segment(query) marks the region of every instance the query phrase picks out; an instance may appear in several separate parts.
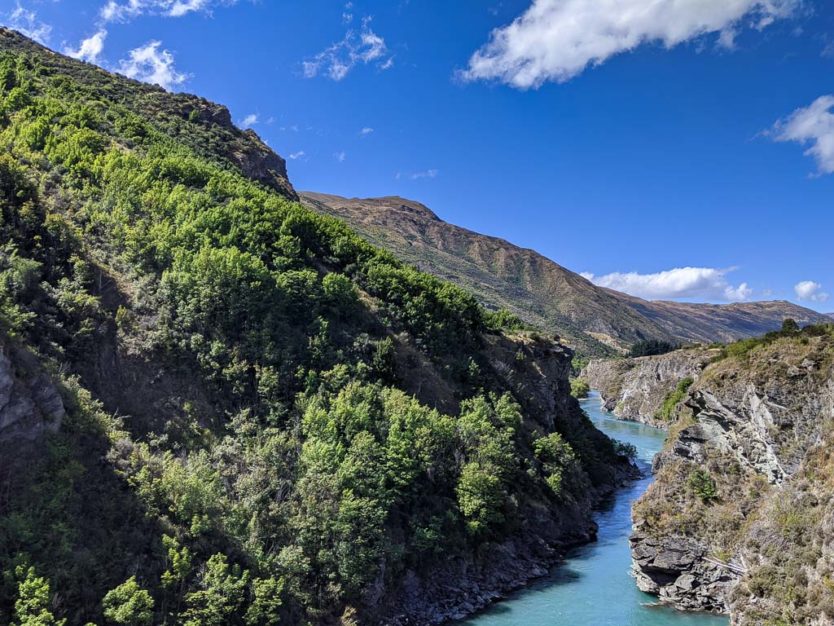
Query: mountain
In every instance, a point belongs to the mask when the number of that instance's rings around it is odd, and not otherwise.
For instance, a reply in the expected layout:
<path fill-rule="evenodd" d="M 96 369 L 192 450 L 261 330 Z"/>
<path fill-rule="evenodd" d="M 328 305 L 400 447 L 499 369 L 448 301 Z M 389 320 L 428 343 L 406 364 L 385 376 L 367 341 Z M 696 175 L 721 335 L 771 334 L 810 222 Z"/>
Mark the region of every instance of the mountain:
<path fill-rule="evenodd" d="M 505 308 L 531 324 L 561 336 L 583 353 L 595 355 L 611 354 L 644 339 L 712 343 L 754 336 L 779 328 L 784 318 L 791 317 L 801 324 L 818 323 L 826 318 L 815 312 L 784 301 L 716 305 L 669 302 L 652 302 L 600 287 L 532 250 L 518 247 L 502 239 L 479 234 L 445 222 L 423 204 L 397 197 L 350 199 L 320 193 L 302 192 L 301 200 L 314 210 L 341 218 L 374 244 L 389 250 L 399 258 L 425 271 L 460 285 L 471 291 L 489 308 Z"/>
<path fill-rule="evenodd" d="M 834 520 L 834 383 L 834 325 L 828 324 L 746 340 L 725 347 L 674 400 L 668 417 L 672 422 L 664 449 L 655 460 L 656 481 L 633 508 L 634 532 L 630 541 L 638 587 L 679 608 L 717 611 L 731 614 L 732 624 L 751 626 L 766 624 L 816 625 L 834 623 L 832 528 Z M 660 361 L 678 358 L 674 353 L 656 358 Z"/>
<path fill-rule="evenodd" d="M 0 623 L 26 624 L 357 624 L 437 624 L 473 611 L 553 566 L 570 546 L 594 539 L 592 510 L 635 470 L 625 450 L 594 428 L 570 394 L 571 350 L 487 312 L 467 291 L 410 267 L 364 240 L 341 221 L 300 206 L 281 159 L 252 132 L 235 129 L 227 109 L 194 96 L 170 93 L 61 56 L 7 29 L 0 29 L 0 572 Z"/>

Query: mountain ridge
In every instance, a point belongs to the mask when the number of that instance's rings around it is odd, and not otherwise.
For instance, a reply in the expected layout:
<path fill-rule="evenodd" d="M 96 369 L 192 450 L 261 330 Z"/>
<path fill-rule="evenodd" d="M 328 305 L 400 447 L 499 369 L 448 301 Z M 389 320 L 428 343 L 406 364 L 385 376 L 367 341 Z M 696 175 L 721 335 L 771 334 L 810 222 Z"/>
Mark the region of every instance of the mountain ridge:
<path fill-rule="evenodd" d="M 301 200 L 310 208 L 345 220 L 369 240 L 419 268 L 461 285 L 474 292 L 488 308 L 505 308 L 533 325 L 562 336 L 584 353 L 604 355 L 622 351 L 632 344 L 645 339 L 698 343 L 724 342 L 759 335 L 779 328 L 784 318 L 793 317 L 801 325 L 824 322 L 824 315 L 785 301 L 738 303 L 717 305 L 646 300 L 599 286 L 532 249 L 519 247 L 502 238 L 483 234 L 446 222 L 422 203 L 395 196 L 361 199 L 306 191 L 300 193 Z"/>

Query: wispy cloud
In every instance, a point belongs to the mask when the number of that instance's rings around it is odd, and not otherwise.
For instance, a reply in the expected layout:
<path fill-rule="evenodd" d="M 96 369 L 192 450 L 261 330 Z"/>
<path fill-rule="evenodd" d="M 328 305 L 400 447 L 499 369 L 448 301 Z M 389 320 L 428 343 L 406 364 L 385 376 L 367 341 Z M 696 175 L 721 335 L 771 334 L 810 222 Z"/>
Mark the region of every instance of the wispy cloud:
<path fill-rule="evenodd" d="M 633 272 L 622 273 L 617 272 L 601 276 L 587 273 L 581 275 L 597 285 L 651 300 L 662 299 L 701 298 L 710 300 L 741 301 L 749 299 L 754 291 L 745 283 L 731 285 L 725 277 L 736 268 L 721 269 L 713 268 L 684 267 L 648 274 Z"/>
<path fill-rule="evenodd" d="M 440 173 L 438 169 L 434 168 L 425 170 L 407 173 L 399 172 L 395 173 L 395 178 L 398 180 L 405 178 L 410 180 L 433 179 L 437 177 Z"/>
<path fill-rule="evenodd" d="M 345 151 L 340 151 L 335 153 L 334 152 L 334 156 L 335 160 L 341 163 L 345 161 L 347 157 L 347 155 Z"/>
<path fill-rule="evenodd" d="M 189 77 L 185 74 L 177 71 L 174 65 L 174 56 L 169 50 L 160 49 L 161 41 L 151 41 L 144 45 L 130 51 L 128 58 L 120 60 L 117 71 L 130 78 L 157 85 L 169 90 L 173 87 L 182 83 Z"/>
<path fill-rule="evenodd" d="M 101 19 L 106 22 L 122 22 L 129 21 L 145 14 L 152 14 L 173 17 L 180 17 L 195 12 L 206 12 L 216 5 L 234 5 L 238 0 L 129 0 L 123 1 L 109 0 L 102 7 L 99 12 Z"/>
<path fill-rule="evenodd" d="M 794 287 L 794 290 L 798 298 L 798 299 L 821 303 L 828 301 L 830 297 L 828 293 L 823 291 L 823 285 L 817 282 L 809 280 L 798 282 Z"/>
<path fill-rule="evenodd" d="M 825 95 L 814 101 L 810 106 L 798 109 L 786 118 L 776 123 L 772 129 L 766 133 L 776 141 L 785 142 L 794 142 L 809 146 L 804 154 L 814 158 L 820 175 L 834 173 L 834 115 L 832 111 L 834 107 L 834 95 Z"/>
<path fill-rule="evenodd" d="M 720 46 L 733 47 L 736 33 L 743 28 L 763 29 L 778 19 L 791 15 L 801 5 L 801 0 L 637 0 L 533 0 L 531 6 L 511 24 L 493 31 L 488 42 L 472 56 L 462 78 L 470 80 L 497 80 L 519 88 L 537 87 L 548 81 L 564 82 L 583 72 L 587 67 L 602 64 L 611 57 L 649 43 L 659 42 L 668 48 L 711 34 L 718 34 Z"/>
<path fill-rule="evenodd" d="M 17 2 L 15 8 L 4 16 L 3 22 L 8 26 L 26 36 L 42 44 L 47 44 L 52 30 L 51 26 L 39 20 L 35 11 L 27 9 L 19 2 Z"/>
<path fill-rule="evenodd" d="M 105 29 L 100 29 L 91 36 L 83 40 L 77 49 L 66 47 L 64 49 L 64 53 L 71 57 L 92 63 L 96 63 L 104 48 L 104 43 L 108 33 Z"/>
<path fill-rule="evenodd" d="M 424 178 L 432 179 L 436 178 L 439 173 L 439 169 L 428 169 L 428 170 L 417 172 L 410 174 L 410 178 L 413 180 L 426 179 Z"/>
<path fill-rule="evenodd" d="M 374 133 L 374 129 L 370 127 L 365 127 L 360 130 L 359 135 L 363 137 L 365 137 L 373 133 Z"/>
<path fill-rule="evenodd" d="M 296 160 L 303 159 L 306 155 L 305 151 L 301 150 L 301 151 L 294 152 L 288 155 L 289 160 Z"/>
<path fill-rule="evenodd" d="M 253 126 L 259 122 L 259 116 L 255 113 L 251 113 L 243 118 L 238 124 L 243 128 L 249 128 Z"/>
<path fill-rule="evenodd" d="M 343 39 L 333 44 L 310 59 L 303 62 L 303 73 L 306 78 L 312 78 L 323 75 L 335 81 L 339 81 L 345 78 L 353 68 L 359 65 L 375 64 L 380 70 L 386 70 L 393 66 L 393 59 L 389 54 L 385 40 L 370 28 L 371 18 L 367 17 L 362 20 L 361 28 L 357 31 L 352 29 L 348 30 Z"/>

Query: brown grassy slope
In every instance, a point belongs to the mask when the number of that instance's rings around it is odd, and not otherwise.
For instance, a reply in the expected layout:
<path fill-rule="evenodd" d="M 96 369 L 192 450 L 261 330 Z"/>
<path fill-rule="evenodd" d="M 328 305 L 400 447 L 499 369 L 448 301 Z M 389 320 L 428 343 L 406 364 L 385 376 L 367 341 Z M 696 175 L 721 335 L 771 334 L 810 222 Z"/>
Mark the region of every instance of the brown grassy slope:
<path fill-rule="evenodd" d="M 596 286 L 584 278 L 532 250 L 520 248 L 502 239 L 483 235 L 445 222 L 423 204 L 397 197 L 366 199 L 348 199 L 332 195 L 304 192 L 301 200 L 315 210 L 339 217 L 376 245 L 386 248 L 402 259 L 424 270 L 461 285 L 475 293 L 487 307 L 508 309 L 532 324 L 562 336 L 581 351 L 590 354 L 604 354 L 611 351 L 609 346 L 624 347 L 646 338 L 712 343 L 759 335 L 779 327 L 784 317 L 793 317 L 801 324 L 823 322 L 827 317 L 786 302 L 745 303 L 726 305 L 714 305 L 648 301 Z"/>

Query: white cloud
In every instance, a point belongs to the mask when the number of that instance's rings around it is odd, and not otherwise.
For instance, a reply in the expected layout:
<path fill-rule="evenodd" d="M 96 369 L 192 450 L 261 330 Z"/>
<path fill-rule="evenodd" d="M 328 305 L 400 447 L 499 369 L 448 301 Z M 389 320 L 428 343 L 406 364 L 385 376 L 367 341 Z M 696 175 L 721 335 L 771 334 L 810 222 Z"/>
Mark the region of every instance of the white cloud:
<path fill-rule="evenodd" d="M 303 62 L 303 73 L 306 78 L 313 78 L 323 74 L 335 81 L 340 81 L 358 64 L 376 64 L 379 69 L 386 70 L 393 66 L 393 59 L 388 53 L 387 46 L 383 38 L 375 33 L 370 27 L 371 18 L 366 17 L 362 21 L 361 29 L 357 32 L 351 29 L 347 31 L 344 38 L 316 55 L 311 59 Z"/>
<path fill-rule="evenodd" d="M 259 121 L 259 117 L 257 113 L 253 113 L 248 115 L 241 120 L 240 125 L 243 128 L 248 128 L 258 123 Z"/>
<path fill-rule="evenodd" d="M 732 47 L 737 32 L 744 26 L 763 29 L 777 19 L 787 17 L 801 4 L 799 0 L 533 0 L 532 5 L 511 24 L 494 30 L 488 42 L 470 58 L 468 68 L 461 74 L 466 80 L 495 79 L 519 88 L 537 87 L 547 81 L 564 82 L 583 72 L 587 67 L 601 64 L 611 57 L 649 43 L 660 43 L 669 48 L 708 34 L 717 34 L 721 45 Z"/>
<path fill-rule="evenodd" d="M 78 49 L 73 49 L 69 47 L 64 47 L 64 53 L 69 56 L 74 58 L 83 60 L 91 63 L 95 63 L 102 52 L 104 47 L 104 42 L 107 36 L 107 30 L 101 29 L 89 37 L 82 41 Z"/>
<path fill-rule="evenodd" d="M 373 133 L 374 129 L 370 127 L 365 127 L 360 130 L 360 136 L 367 136 Z"/>
<path fill-rule="evenodd" d="M 834 174 L 834 115 L 831 110 L 834 106 L 834 95 L 824 95 L 816 100 L 808 107 L 798 109 L 785 119 L 778 122 L 768 134 L 777 141 L 786 142 L 795 142 L 809 146 L 804 154 L 815 159 L 818 167 L 818 174 Z"/>
<path fill-rule="evenodd" d="M 734 270 L 727 269 L 684 267 L 648 274 L 640 274 L 635 272 L 623 273 L 617 272 L 598 277 L 588 272 L 581 275 L 599 286 L 612 289 L 647 299 L 703 298 L 710 300 L 741 301 L 749 299 L 753 295 L 753 291 L 746 282 L 735 286 L 727 282 L 726 275 Z"/>
<path fill-rule="evenodd" d="M 218 4 L 230 5 L 235 4 L 237 0 L 130 0 L 123 1 L 109 0 L 100 10 L 99 15 L 106 22 L 125 22 L 147 13 L 172 17 L 181 17 L 193 12 L 209 11 L 213 5 Z"/>
<path fill-rule="evenodd" d="M 146 44 L 129 52 L 129 57 L 120 61 L 117 71 L 130 78 L 157 85 L 167 89 L 182 83 L 187 79 L 187 75 L 179 72 L 175 69 L 173 54 L 167 50 L 160 50 L 161 41 L 151 41 Z"/>
<path fill-rule="evenodd" d="M 307 154 L 302 150 L 303 151 L 299 151 L 289 154 L 288 157 L 291 160 L 296 160 L 304 158 Z"/>
<path fill-rule="evenodd" d="M 794 286 L 794 290 L 797 296 L 800 300 L 806 300 L 816 302 L 826 302 L 829 298 L 829 294 L 821 290 L 824 288 L 821 284 L 814 281 L 806 280 L 798 283 Z"/>
<path fill-rule="evenodd" d="M 42 44 L 47 44 L 52 30 L 51 26 L 38 20 L 36 12 L 25 8 L 17 1 L 15 9 L 6 15 L 4 21 L 6 25 L 26 36 Z"/>
<path fill-rule="evenodd" d="M 337 161 L 341 163 L 345 161 L 347 156 L 346 152 L 342 151 L 334 153 L 334 157 Z"/>

